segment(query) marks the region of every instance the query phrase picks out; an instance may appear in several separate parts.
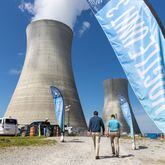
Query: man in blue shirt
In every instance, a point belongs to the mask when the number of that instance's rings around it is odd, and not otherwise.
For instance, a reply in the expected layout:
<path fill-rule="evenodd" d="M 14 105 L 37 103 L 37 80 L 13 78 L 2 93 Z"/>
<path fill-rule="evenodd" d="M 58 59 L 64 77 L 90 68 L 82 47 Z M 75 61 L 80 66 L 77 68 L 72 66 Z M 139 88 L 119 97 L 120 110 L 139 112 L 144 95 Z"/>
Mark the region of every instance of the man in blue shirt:
<path fill-rule="evenodd" d="M 108 132 L 110 133 L 108 133 L 110 136 L 112 151 L 113 156 L 115 156 L 119 157 L 119 143 L 120 131 L 120 127 L 121 127 L 120 123 L 116 118 L 115 120 L 115 115 L 113 114 L 112 113 L 111 118 L 108 122 Z"/>
<path fill-rule="evenodd" d="M 105 129 L 103 121 L 99 116 L 98 118 L 98 112 L 96 111 L 95 110 L 93 114 L 95 115 L 90 119 L 89 123 L 88 134 L 91 135 L 92 135 L 93 143 L 94 143 L 94 147 L 96 154 L 95 159 L 99 159 L 99 146 L 100 142 L 101 130 L 102 127 L 102 133 L 104 134 Z"/>

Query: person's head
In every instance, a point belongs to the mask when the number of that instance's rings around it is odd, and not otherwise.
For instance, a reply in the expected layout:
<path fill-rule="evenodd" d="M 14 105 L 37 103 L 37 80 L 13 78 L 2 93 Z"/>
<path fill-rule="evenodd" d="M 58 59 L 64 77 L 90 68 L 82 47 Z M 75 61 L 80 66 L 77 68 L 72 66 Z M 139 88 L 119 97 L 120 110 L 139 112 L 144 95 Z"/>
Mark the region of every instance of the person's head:
<path fill-rule="evenodd" d="M 46 123 L 49 119 L 47 118 L 45 119 Z"/>
<path fill-rule="evenodd" d="M 112 113 L 111 118 L 114 118 L 115 120 L 115 115 L 113 114 Z"/>
<path fill-rule="evenodd" d="M 94 111 L 93 114 L 94 116 L 98 116 L 98 111 Z"/>

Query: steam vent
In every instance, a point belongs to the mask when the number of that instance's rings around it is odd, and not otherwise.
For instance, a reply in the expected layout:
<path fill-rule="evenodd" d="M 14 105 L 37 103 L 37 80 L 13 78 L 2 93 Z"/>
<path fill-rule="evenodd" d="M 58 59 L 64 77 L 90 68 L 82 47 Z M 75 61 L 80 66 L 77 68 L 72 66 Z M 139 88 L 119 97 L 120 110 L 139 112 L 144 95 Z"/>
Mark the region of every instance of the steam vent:
<path fill-rule="evenodd" d="M 122 125 L 121 130 L 121 132 L 125 132 L 129 133 L 129 127 L 126 122 L 124 118 L 123 114 L 120 107 L 120 103 L 118 97 L 120 95 L 124 96 L 130 106 L 130 104 L 128 96 L 128 81 L 125 79 L 109 79 L 104 81 L 104 92 L 105 94 L 104 103 L 103 118 L 105 123 L 107 123 L 111 116 L 111 114 L 117 114 L 117 117 Z M 131 106 L 130 107 L 133 118 L 133 123 L 135 131 L 135 133 L 140 133 L 140 131 L 135 118 L 132 111 Z"/>
<path fill-rule="evenodd" d="M 68 114 L 69 116 L 69 122 L 70 126 L 81 129 L 86 129 L 86 123 L 80 102 L 76 87 L 72 70 L 71 55 L 72 38 L 73 36 L 72 30 L 66 25 L 60 22 L 51 20 L 38 20 L 40 21 L 35 21 L 29 24 L 26 31 L 27 33 L 27 49 L 26 56 L 22 72 L 16 88 L 7 109 L 5 116 L 10 116 L 18 119 L 18 124 L 28 124 L 34 121 L 42 121 L 48 118 L 51 123 L 56 123 L 53 100 L 50 89 L 50 86 L 54 86 L 58 88 L 61 92 L 64 98 L 65 106 L 71 105 L 69 112 L 66 112 L 65 119 L 65 123 L 68 124 Z"/>

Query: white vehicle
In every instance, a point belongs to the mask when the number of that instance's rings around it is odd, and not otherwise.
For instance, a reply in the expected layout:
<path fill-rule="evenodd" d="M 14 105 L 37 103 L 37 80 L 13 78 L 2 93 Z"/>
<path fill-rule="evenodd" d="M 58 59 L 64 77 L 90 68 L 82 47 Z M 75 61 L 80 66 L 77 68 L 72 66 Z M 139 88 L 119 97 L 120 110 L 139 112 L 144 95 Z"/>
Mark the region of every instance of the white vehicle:
<path fill-rule="evenodd" d="M 17 120 L 16 119 L 8 118 L 0 118 L 0 135 L 17 135 L 18 127 Z"/>
<path fill-rule="evenodd" d="M 73 133 L 73 128 L 71 127 L 67 127 L 69 126 L 65 127 L 65 132 L 66 130 L 69 135 Z"/>

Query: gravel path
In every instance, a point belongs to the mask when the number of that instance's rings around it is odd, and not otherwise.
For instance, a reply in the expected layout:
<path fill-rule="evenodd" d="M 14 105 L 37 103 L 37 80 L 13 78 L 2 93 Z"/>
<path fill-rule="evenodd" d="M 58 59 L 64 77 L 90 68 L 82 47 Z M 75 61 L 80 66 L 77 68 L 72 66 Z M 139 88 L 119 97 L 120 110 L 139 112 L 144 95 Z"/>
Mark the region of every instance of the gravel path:
<path fill-rule="evenodd" d="M 126 140 L 122 139 L 120 142 L 121 146 L 120 158 L 115 158 L 111 156 L 110 142 L 108 138 L 103 137 L 101 140 L 100 158 L 102 159 L 96 160 L 94 159 L 94 155 L 92 143 L 92 139 L 89 137 L 67 137 L 65 143 L 59 143 L 53 146 L 31 147 L 20 147 L 14 148 L 0 149 L 0 165 L 111 165 L 142 165 L 145 161 L 145 165 L 156 165 L 164 165 L 165 161 L 164 155 L 165 143 L 162 143 L 164 148 L 161 153 L 162 147 L 161 142 L 157 144 L 153 143 L 154 145 L 152 149 L 144 146 L 144 144 L 148 146 L 151 145 L 150 141 L 144 141 L 139 142 L 140 147 L 141 146 L 140 150 L 132 151 L 131 146 L 130 140 Z M 152 155 L 145 156 L 147 152 L 155 155 L 154 150 L 153 152 L 155 146 L 159 146 L 160 152 L 162 156 L 159 160 L 157 155 L 157 159 L 154 162 L 149 159 Z M 154 156 L 151 157 L 154 158 Z"/>

